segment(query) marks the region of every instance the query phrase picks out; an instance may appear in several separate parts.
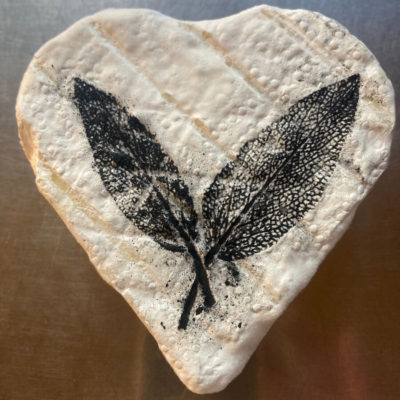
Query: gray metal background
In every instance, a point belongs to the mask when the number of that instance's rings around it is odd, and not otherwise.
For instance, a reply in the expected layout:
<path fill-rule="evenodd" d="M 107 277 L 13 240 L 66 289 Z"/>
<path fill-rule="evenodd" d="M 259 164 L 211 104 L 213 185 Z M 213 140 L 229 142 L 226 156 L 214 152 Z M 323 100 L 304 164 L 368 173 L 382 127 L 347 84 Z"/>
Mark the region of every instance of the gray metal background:
<path fill-rule="evenodd" d="M 141 7 L 152 8 L 179 19 L 196 20 L 223 17 L 261 3 L 256 1 L 220 0 L 101 1 L 87 0 L 0 0 L 0 276 L 0 400 L 94 399 L 193 399 L 201 397 L 189 392 L 178 380 L 159 352 L 154 341 L 122 298 L 101 280 L 83 252 L 50 206 L 37 192 L 32 172 L 19 146 L 14 115 L 15 98 L 22 75 L 35 51 L 45 42 L 82 17 L 107 7 Z M 213 399 L 380 399 L 400 399 L 400 206 L 400 171 L 399 136 L 396 128 L 390 166 L 360 208 L 350 229 L 327 258 L 310 284 L 298 297 L 270 331 L 241 375 L 222 393 L 202 397 Z M 321 12 L 338 20 L 365 43 L 376 55 L 400 94 L 400 2 L 396 0 L 307 0 L 274 0 L 269 4 L 289 8 L 304 8 Z"/>

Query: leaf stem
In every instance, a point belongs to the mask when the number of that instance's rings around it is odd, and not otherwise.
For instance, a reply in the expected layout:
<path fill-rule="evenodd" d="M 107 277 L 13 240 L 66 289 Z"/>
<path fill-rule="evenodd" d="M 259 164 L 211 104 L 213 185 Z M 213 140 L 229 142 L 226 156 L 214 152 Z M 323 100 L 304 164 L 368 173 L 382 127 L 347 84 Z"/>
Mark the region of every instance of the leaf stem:
<path fill-rule="evenodd" d="M 198 286 L 198 282 L 197 277 L 196 277 L 192 285 L 189 293 L 185 301 L 184 306 L 179 322 L 178 329 L 186 329 L 188 324 L 190 312 L 194 304 L 195 299 L 197 294 Z"/>
<path fill-rule="evenodd" d="M 184 309 L 181 316 L 179 327 L 182 325 L 182 329 L 185 329 L 188 321 L 190 312 L 193 306 L 197 291 L 198 284 L 200 284 L 204 298 L 204 303 L 205 307 L 210 307 L 215 304 L 215 299 L 210 288 L 209 281 L 204 262 L 190 236 L 182 226 L 173 213 L 169 204 L 162 194 L 154 184 L 153 187 L 159 199 L 167 210 L 170 221 L 182 238 L 186 246 L 188 253 L 192 256 L 194 269 L 195 269 L 196 278 L 186 299 L 184 305 Z"/>
<path fill-rule="evenodd" d="M 210 288 L 208 277 L 205 267 L 204 263 L 194 244 L 190 241 L 191 242 L 186 243 L 188 250 L 189 254 L 193 257 L 193 264 L 195 269 L 196 275 L 196 279 L 201 286 L 204 299 L 204 304 L 206 307 L 210 307 L 215 304 L 215 300 Z"/>

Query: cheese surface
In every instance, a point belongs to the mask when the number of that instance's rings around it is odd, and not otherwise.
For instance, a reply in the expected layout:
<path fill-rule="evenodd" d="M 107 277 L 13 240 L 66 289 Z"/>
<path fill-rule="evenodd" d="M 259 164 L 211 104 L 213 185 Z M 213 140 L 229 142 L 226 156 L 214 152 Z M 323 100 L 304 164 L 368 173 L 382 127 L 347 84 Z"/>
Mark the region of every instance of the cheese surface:
<path fill-rule="evenodd" d="M 184 384 L 197 394 L 221 391 L 242 369 L 267 331 L 301 289 L 307 284 L 324 258 L 348 227 L 356 208 L 387 165 L 394 119 L 394 96 L 391 83 L 369 50 L 337 22 L 314 12 L 260 6 L 220 20 L 193 22 L 179 21 L 150 10 L 106 10 L 86 18 L 45 44 L 35 55 L 22 80 L 16 108 L 21 143 L 35 173 L 38 188 L 55 209 L 86 252 L 102 278 L 123 296 L 156 340 L 165 357 Z M 270 218 L 258 217 L 269 203 L 266 195 L 256 214 L 257 198 L 266 190 L 287 195 L 294 173 L 284 169 L 292 162 L 302 163 L 309 141 L 325 126 L 318 149 L 328 149 L 337 131 L 343 135 L 332 153 L 321 155 L 315 148 L 309 158 L 315 169 L 311 178 L 321 186 L 307 207 L 296 206 L 296 216 L 287 210 L 298 202 L 300 188 L 292 191 L 285 207 L 278 204 Z M 147 201 L 149 193 L 158 193 L 164 185 L 179 226 L 188 226 L 189 240 L 174 226 L 166 228 L 165 213 L 150 214 L 149 207 L 160 208 L 158 200 Z M 189 243 L 195 244 L 215 302 L 205 305 L 206 294 L 194 262 L 192 252 L 178 249 Z M 140 146 L 127 144 L 131 129 L 143 141 L 138 173 L 122 172 L 127 155 L 131 157 Z M 258 231 L 230 241 L 226 238 L 252 214 Z M 257 171 L 263 176 L 257 184 L 256 172 L 248 178 L 246 165 L 265 152 L 256 146 L 265 146 L 268 156 Z M 184 328 L 180 323 L 191 288 L 197 286 Z M 286 115 L 306 138 L 290 148 L 296 129 L 284 123 Z M 219 250 L 207 267 L 206 259 L 211 247 Z M 113 189 L 123 179 L 130 184 L 122 189 Z M 147 160 L 158 153 L 163 160 Z M 111 136 L 111 127 L 117 127 L 117 136 Z M 119 159 L 109 159 L 119 149 Z M 314 116 L 321 109 L 331 113 Z M 147 211 L 140 221 L 136 213 Z M 264 230 L 272 232 L 268 241 Z M 229 202 L 222 198 L 228 192 Z"/>

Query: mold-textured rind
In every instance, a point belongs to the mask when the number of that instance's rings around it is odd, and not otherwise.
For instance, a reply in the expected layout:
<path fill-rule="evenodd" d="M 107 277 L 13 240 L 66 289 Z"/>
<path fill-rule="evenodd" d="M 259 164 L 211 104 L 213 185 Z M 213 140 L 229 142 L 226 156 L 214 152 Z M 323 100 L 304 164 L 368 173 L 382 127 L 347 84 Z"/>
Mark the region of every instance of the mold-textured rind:
<path fill-rule="evenodd" d="M 260 6 L 221 20 L 194 22 L 177 21 L 150 10 L 107 10 L 82 20 L 46 44 L 36 53 L 23 79 L 17 101 L 17 118 L 21 142 L 35 173 L 38 188 L 53 206 L 86 252 L 102 277 L 126 299 L 157 341 L 164 355 L 182 381 L 194 392 L 205 393 L 222 390 L 242 369 L 263 336 L 293 298 L 309 281 L 327 252 L 333 247 L 349 224 L 357 206 L 386 166 L 394 121 L 393 88 L 373 55 L 340 24 L 319 14 L 301 10 L 282 10 L 266 6 Z M 227 297 L 226 301 L 217 301 L 212 313 L 201 313 L 185 331 L 176 330 L 181 304 L 193 276 L 187 259 L 173 256 L 130 224 L 109 195 L 92 167 L 93 161 L 82 123 L 71 99 L 71 87 L 74 78 L 81 77 L 113 95 L 145 124 L 149 126 L 178 168 L 192 195 L 197 215 L 201 215 L 201 197 L 224 166 L 235 158 L 242 145 L 287 112 L 292 104 L 322 87 L 335 83 L 354 74 L 361 74 L 360 97 L 353 129 L 343 146 L 339 160 L 321 200 L 302 220 L 267 251 L 237 262 L 241 280 L 238 286 L 223 285 L 229 271 L 223 261 L 210 277 L 210 283 L 219 298 Z"/>

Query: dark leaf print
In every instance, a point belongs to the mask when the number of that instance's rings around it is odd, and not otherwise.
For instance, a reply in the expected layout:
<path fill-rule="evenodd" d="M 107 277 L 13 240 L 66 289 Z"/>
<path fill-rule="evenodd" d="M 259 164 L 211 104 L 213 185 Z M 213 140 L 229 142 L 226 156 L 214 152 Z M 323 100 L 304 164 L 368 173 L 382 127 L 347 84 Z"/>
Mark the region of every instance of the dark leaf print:
<path fill-rule="evenodd" d="M 202 206 L 206 253 L 203 257 L 196 244 L 198 221 L 188 187 L 180 177 L 178 170 L 171 158 L 164 151 L 156 139 L 136 117 L 129 115 L 126 109 L 120 105 L 114 97 L 77 78 L 75 79 L 73 100 L 80 113 L 89 143 L 93 151 L 94 165 L 106 188 L 124 215 L 162 247 L 173 252 L 185 252 L 192 257 L 194 270 L 196 275 L 185 300 L 178 328 L 185 330 L 200 286 L 204 300 L 204 307 L 199 307 L 200 312 L 209 309 L 215 302 L 209 283 L 208 274 L 212 272 L 213 261 L 218 258 L 226 262 L 230 275 L 224 283 L 228 286 L 237 286 L 239 282 L 239 271 L 234 261 L 248 257 L 273 245 L 313 208 L 321 197 L 338 160 L 344 142 L 354 121 L 358 101 L 360 77 L 354 74 L 348 78 L 314 92 L 291 106 L 287 114 L 262 131 L 256 139 L 248 141 L 240 150 L 236 160 L 228 163 L 216 177 L 204 194 Z"/>
<path fill-rule="evenodd" d="M 193 259 L 197 280 L 201 284 L 206 305 L 211 306 L 215 301 L 211 292 L 203 262 L 195 246 L 197 218 L 188 188 L 180 176 L 177 168 L 172 160 L 163 150 L 155 138 L 136 117 L 129 115 L 124 107 L 120 106 L 114 97 L 96 88 L 83 80 L 75 78 L 73 100 L 80 113 L 88 140 L 92 149 L 95 167 L 108 191 L 124 215 L 165 249 L 178 252 L 187 251 Z"/>
<path fill-rule="evenodd" d="M 205 267 L 210 266 L 216 257 L 223 260 L 230 262 L 248 257 L 271 246 L 294 226 L 320 199 L 338 160 L 345 139 L 353 124 L 358 103 L 360 76 L 357 74 L 314 92 L 291 106 L 287 114 L 262 131 L 256 139 L 248 141 L 240 150 L 236 160 L 228 163 L 216 177 L 204 194 L 202 207 L 208 250 L 204 258 Z M 193 300 L 188 296 L 185 303 L 185 309 L 190 311 Z M 190 293 L 196 292 L 198 283 L 194 281 Z"/>
<path fill-rule="evenodd" d="M 206 257 L 206 265 L 216 256 L 222 260 L 231 261 L 248 257 L 272 245 L 302 218 L 319 200 L 334 169 L 345 139 L 353 123 L 358 101 L 359 75 L 353 75 L 347 79 L 323 88 L 300 100 L 290 108 L 288 113 L 261 132 L 257 138 L 246 143 L 240 150 L 236 160 L 227 164 L 217 176 L 205 193 L 202 206 L 206 233 L 210 249 Z"/>

